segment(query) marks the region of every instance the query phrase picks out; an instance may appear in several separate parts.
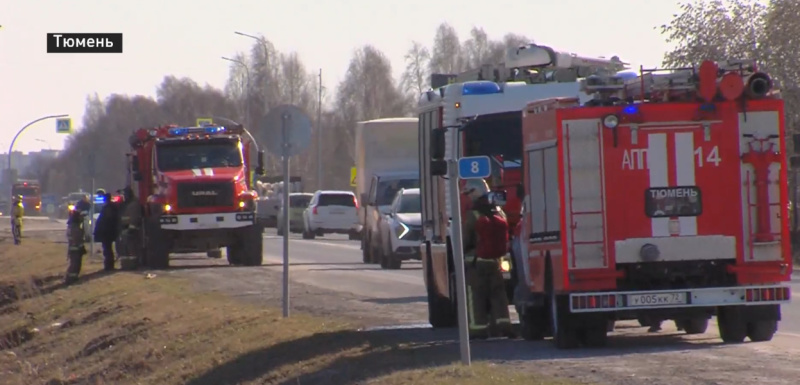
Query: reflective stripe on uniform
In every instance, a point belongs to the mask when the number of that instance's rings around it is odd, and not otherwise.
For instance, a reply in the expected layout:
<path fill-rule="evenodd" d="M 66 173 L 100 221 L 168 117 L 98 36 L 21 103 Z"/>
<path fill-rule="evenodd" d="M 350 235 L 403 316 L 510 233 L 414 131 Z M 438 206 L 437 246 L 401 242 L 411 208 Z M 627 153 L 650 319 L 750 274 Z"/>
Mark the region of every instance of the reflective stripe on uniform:
<path fill-rule="evenodd" d="M 480 331 L 484 330 L 488 328 L 488 324 L 484 325 L 479 325 L 475 323 L 475 316 L 473 302 L 472 298 L 473 296 L 471 287 L 467 285 L 466 289 L 467 293 L 467 306 L 469 314 L 468 317 L 468 329 L 475 331 Z"/>

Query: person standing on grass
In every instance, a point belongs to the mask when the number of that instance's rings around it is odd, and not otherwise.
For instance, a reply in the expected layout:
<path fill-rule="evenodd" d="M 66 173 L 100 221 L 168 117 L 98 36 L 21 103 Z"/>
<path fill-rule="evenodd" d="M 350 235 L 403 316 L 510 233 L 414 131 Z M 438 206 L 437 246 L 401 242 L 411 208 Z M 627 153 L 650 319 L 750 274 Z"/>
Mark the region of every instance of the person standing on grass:
<path fill-rule="evenodd" d="M 106 204 L 104 204 L 96 222 L 94 232 L 94 238 L 96 242 L 101 242 L 104 261 L 104 271 L 113 271 L 115 263 L 114 244 L 117 238 L 119 230 L 119 217 L 118 206 L 113 202 L 111 202 L 111 195 L 105 192 L 104 196 Z"/>
<path fill-rule="evenodd" d="M 85 238 L 84 225 L 84 216 L 86 212 L 77 210 L 73 210 L 70 214 L 67 224 L 67 229 L 68 251 L 67 255 L 68 259 L 68 266 L 64 283 L 68 285 L 76 282 L 79 277 L 82 265 L 83 256 L 87 253 L 84 242 Z"/>

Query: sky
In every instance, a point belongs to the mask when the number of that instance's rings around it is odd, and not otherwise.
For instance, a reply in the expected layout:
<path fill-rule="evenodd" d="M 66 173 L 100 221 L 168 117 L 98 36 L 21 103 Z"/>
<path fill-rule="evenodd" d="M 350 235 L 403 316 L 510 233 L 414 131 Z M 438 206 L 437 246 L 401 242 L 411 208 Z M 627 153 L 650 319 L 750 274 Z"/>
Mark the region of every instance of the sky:
<path fill-rule="evenodd" d="M 353 51 L 364 44 L 371 44 L 382 50 L 391 61 L 395 75 L 399 76 L 404 67 L 404 54 L 414 39 L 431 46 L 437 26 L 444 21 L 450 23 L 464 40 L 473 26 L 482 27 L 492 39 L 511 32 L 528 36 L 540 44 L 586 56 L 617 56 L 635 66 L 657 67 L 669 47 L 655 27 L 667 23 L 679 9 L 676 0 L 496 0 L 488 1 L 466 0 L 166 0 L 0 0 L 0 147 L 0 152 L 6 152 L 15 133 L 28 122 L 46 115 L 69 114 L 75 127 L 80 127 L 87 95 L 97 93 L 102 99 L 114 93 L 155 96 L 156 87 L 166 75 L 193 78 L 198 84 L 224 88 L 230 64 L 219 57 L 248 51 L 255 41 L 233 33 L 237 31 L 255 35 L 262 34 L 282 52 L 297 52 L 311 72 L 322 70 L 324 87 L 332 91 L 343 78 Z M 46 33 L 124 33 L 123 54 L 46 54 Z M 29 151 L 63 148 L 64 136 L 55 133 L 55 120 L 45 120 L 29 127 L 15 143 L 14 150 Z"/>

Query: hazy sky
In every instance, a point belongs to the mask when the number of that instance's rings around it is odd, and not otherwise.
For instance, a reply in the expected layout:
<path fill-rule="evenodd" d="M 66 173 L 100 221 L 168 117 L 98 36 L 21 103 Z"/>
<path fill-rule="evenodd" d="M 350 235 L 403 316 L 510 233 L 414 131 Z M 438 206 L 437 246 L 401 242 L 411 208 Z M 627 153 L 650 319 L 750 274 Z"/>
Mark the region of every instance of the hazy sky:
<path fill-rule="evenodd" d="M 373 44 L 390 57 L 396 76 L 404 69 L 403 56 L 413 39 L 431 45 L 437 25 L 446 21 L 455 27 L 464 40 L 473 26 L 482 26 L 493 39 L 510 32 L 527 35 L 538 43 L 587 56 L 617 56 L 635 65 L 658 66 L 668 46 L 654 27 L 668 22 L 678 8 L 675 0 L 495 0 L 489 1 L 467 0 L 216 0 L 0 0 L 0 125 L 0 152 L 6 152 L 13 135 L 26 123 L 41 116 L 62 113 L 70 114 L 75 125 L 80 125 L 87 95 L 96 92 L 103 98 L 113 93 L 142 94 L 154 96 L 156 87 L 165 75 L 187 76 L 200 83 L 223 88 L 228 74 L 228 63 L 219 58 L 241 51 L 248 51 L 254 40 L 233 34 L 235 30 L 253 34 L 264 34 L 282 52 L 296 51 L 310 70 L 323 69 L 323 84 L 332 91 L 344 75 L 353 50 L 362 44 Z M 47 32 L 122 32 L 124 36 L 124 54 L 46 54 L 46 36 Z M 32 125 L 16 142 L 15 150 L 28 151 L 51 147 L 57 149 L 63 147 L 63 137 L 55 134 L 55 122 L 51 120 Z"/>

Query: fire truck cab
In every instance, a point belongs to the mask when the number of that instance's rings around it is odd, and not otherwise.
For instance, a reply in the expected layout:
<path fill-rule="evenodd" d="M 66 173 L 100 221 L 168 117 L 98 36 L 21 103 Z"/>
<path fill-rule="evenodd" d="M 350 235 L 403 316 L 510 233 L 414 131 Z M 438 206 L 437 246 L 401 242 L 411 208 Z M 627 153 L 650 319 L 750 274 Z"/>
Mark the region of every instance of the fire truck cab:
<path fill-rule="evenodd" d="M 585 104 L 575 98 L 542 99 L 528 104 L 523 115 L 524 194 L 527 202 L 518 242 L 524 279 L 519 282 L 524 295 L 516 298 L 523 336 L 535 341 L 551 334 L 558 348 L 605 345 L 610 321 L 639 319 L 646 326 L 673 319 L 678 329 L 690 334 L 705 333 L 710 318 L 715 315 L 723 342 L 770 341 L 781 318 L 780 305 L 789 302 L 790 290 L 784 283 L 790 279 L 792 264 L 788 232 L 787 183 L 783 101 L 772 94 L 770 78 L 745 61 L 705 62 L 698 67 L 670 70 L 641 70 L 640 74 L 591 77 L 582 81 L 582 90 L 594 98 Z"/>
<path fill-rule="evenodd" d="M 256 221 L 256 193 L 252 176 L 264 175 L 263 152 L 258 152 L 258 166 L 251 167 L 250 137 L 242 125 L 225 126 L 182 127 L 171 125 L 149 129 L 143 128 L 135 131 L 129 140 L 132 150 L 129 156 L 129 173 L 131 184 L 144 211 L 140 228 L 142 237 L 137 258 L 139 263 L 152 268 L 168 268 L 170 253 L 206 252 L 211 256 L 218 254 L 221 247 L 226 247 L 228 261 L 234 265 L 257 266 L 262 265 L 263 229 Z"/>
<path fill-rule="evenodd" d="M 421 253 L 425 283 L 428 295 L 429 321 L 433 327 L 452 327 L 456 325 L 455 275 L 449 234 L 450 204 L 459 204 L 462 210 L 468 209 L 466 202 L 450 202 L 446 174 L 447 167 L 445 159 L 456 159 L 460 157 L 484 155 L 492 159 L 492 175 L 487 181 L 492 189 L 507 192 L 507 202 L 504 208 L 512 231 L 520 220 L 522 169 L 522 110 L 529 101 L 542 98 L 563 96 L 580 97 L 588 101 L 589 96 L 580 92 L 578 78 L 610 70 L 614 73 L 625 67 L 619 59 L 587 58 L 555 51 L 548 46 L 528 45 L 508 51 L 505 64 L 487 66 L 459 75 L 433 75 L 432 79 L 444 77 L 451 82 L 421 94 L 418 102 L 419 130 L 420 182 L 423 234 Z M 517 278 L 512 257 L 502 261 L 508 296 L 513 296 Z"/>

